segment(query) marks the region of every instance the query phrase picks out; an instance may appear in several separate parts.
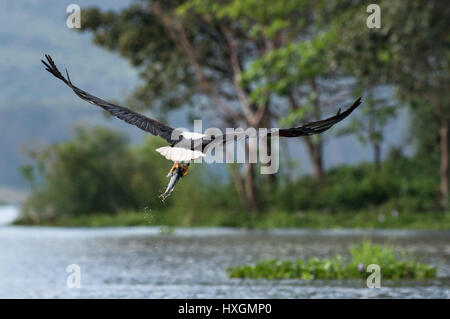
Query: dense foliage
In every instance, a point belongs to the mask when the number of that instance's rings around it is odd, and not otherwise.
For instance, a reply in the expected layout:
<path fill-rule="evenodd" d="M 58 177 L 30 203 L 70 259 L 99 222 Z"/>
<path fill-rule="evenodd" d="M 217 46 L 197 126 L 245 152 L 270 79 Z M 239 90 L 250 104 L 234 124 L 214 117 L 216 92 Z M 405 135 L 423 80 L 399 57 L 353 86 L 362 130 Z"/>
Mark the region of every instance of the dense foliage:
<path fill-rule="evenodd" d="M 437 268 L 429 265 L 420 263 L 402 253 L 402 258 L 397 257 L 394 247 L 374 245 L 369 242 L 365 242 L 358 246 L 350 249 L 350 259 L 347 263 L 340 256 L 324 259 L 312 258 L 308 260 L 284 261 L 268 260 L 257 263 L 255 265 L 230 267 L 227 270 L 228 276 L 232 278 L 273 279 L 302 279 L 306 280 L 315 279 L 328 279 L 367 278 L 369 274 L 366 270 L 366 267 L 371 264 L 376 264 L 380 267 L 382 279 L 426 279 L 436 277 Z"/>
<path fill-rule="evenodd" d="M 129 144 L 124 136 L 116 132 L 100 127 L 79 129 L 71 141 L 55 144 L 45 149 L 33 152 L 35 159 L 35 165 L 23 167 L 22 172 L 33 187 L 33 193 L 23 207 L 24 217 L 31 222 L 38 223 L 42 220 L 53 220 L 69 216 L 98 214 L 103 213 L 114 214 L 127 210 L 141 211 L 148 210 L 164 210 L 174 206 L 184 212 L 194 210 L 198 207 L 221 207 L 226 208 L 235 207 L 233 201 L 229 201 L 230 195 L 223 197 L 229 190 L 226 185 L 222 187 L 221 183 L 208 184 L 207 180 L 215 181 L 212 173 L 208 178 L 202 178 L 202 172 L 197 172 L 182 180 L 176 191 L 177 201 L 161 202 L 157 196 L 162 193 L 168 181 L 165 176 L 172 165 L 154 150 L 165 142 L 156 137 L 150 137 L 141 145 L 134 146 Z M 190 206 L 184 206 L 188 201 Z M 194 164 L 191 170 L 196 169 Z M 220 186 L 220 194 L 217 193 Z"/>
<path fill-rule="evenodd" d="M 302 177 L 282 187 L 278 193 L 273 199 L 273 204 L 284 210 L 319 210 L 331 212 L 346 211 L 355 211 L 372 208 L 381 208 L 386 211 L 396 209 L 402 211 L 428 211 L 436 209 L 436 199 L 438 191 L 436 187 L 438 178 L 431 168 L 418 161 L 401 156 L 397 157 L 394 156 L 383 162 L 380 168 L 376 169 L 373 164 L 363 163 L 357 166 L 340 166 L 330 169 L 326 175 L 326 183 L 319 183 L 309 176 Z"/>
<path fill-rule="evenodd" d="M 163 143 L 159 138 L 149 137 L 142 145 L 131 145 L 121 134 L 101 128 L 79 129 L 71 141 L 56 144 L 35 153 L 35 165 L 22 168 L 23 172 L 34 186 L 33 193 L 24 206 L 24 217 L 37 223 L 43 220 L 56 220 L 61 218 L 97 214 L 115 214 L 127 211 L 180 211 L 173 218 L 179 218 L 178 224 L 194 224 L 203 218 L 202 213 L 223 218 L 223 212 L 229 212 L 228 217 L 218 224 L 230 224 L 230 219 L 242 221 L 253 213 L 243 212 L 239 202 L 235 200 L 236 192 L 230 181 L 212 170 L 208 165 L 193 165 L 190 169 L 194 172 L 181 181 L 174 193 L 165 203 L 157 198 L 168 182 L 165 176 L 170 167 L 169 163 L 154 150 Z M 366 211 L 389 214 L 393 211 L 404 213 L 431 211 L 436 210 L 437 182 L 438 178 L 433 169 L 420 161 L 407 158 L 393 152 L 390 158 L 383 163 L 380 169 L 375 169 L 373 164 L 364 163 L 354 167 L 348 166 L 335 167 L 326 173 L 326 183 L 320 183 L 307 174 L 289 182 L 281 181 L 268 188 L 261 182 L 260 191 L 264 196 L 264 212 L 282 212 L 293 215 L 303 212 L 313 211 L 326 214 L 331 214 Z M 177 224 L 176 222 L 158 218 L 159 223 Z M 240 219 L 234 214 L 242 215 Z"/>

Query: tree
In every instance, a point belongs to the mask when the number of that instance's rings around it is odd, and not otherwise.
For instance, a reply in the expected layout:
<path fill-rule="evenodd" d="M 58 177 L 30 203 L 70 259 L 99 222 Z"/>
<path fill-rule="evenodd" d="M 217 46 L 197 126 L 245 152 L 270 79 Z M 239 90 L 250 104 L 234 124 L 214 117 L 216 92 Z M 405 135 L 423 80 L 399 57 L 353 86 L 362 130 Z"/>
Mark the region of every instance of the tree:
<path fill-rule="evenodd" d="M 365 4 L 350 1 L 331 2 L 327 4 L 329 14 L 333 13 L 335 20 L 334 24 L 342 36 L 337 50 L 352 64 L 363 71 L 367 75 L 385 82 L 395 84 L 399 98 L 411 105 L 414 113 L 416 108 L 428 108 L 432 119 L 438 129 L 435 133 L 439 136 L 440 144 L 440 181 L 441 203 L 443 207 L 448 207 L 449 191 L 449 127 L 450 113 L 449 92 L 448 88 L 450 83 L 450 39 L 448 35 L 450 31 L 450 22 L 448 18 L 450 11 L 450 7 L 447 1 L 424 1 L 416 0 L 410 1 L 406 4 L 400 1 L 382 1 L 378 2 L 381 8 L 381 29 L 370 29 L 366 27 Z M 362 68 L 367 60 L 367 55 L 372 55 L 372 61 L 367 68 Z M 414 133 L 420 136 L 421 132 L 414 129 Z"/>
<path fill-rule="evenodd" d="M 26 168 L 26 176 L 32 176 L 36 184 L 30 197 L 24 205 L 24 211 L 26 215 L 50 219 L 65 216 L 82 215 L 100 213 L 114 214 L 127 209 L 140 210 L 149 205 L 149 194 L 156 196 L 161 190 L 166 181 L 163 175 L 164 159 L 153 151 L 155 147 L 164 143 L 155 137 L 149 138 L 146 143 L 135 149 L 129 146 L 125 136 L 101 127 L 91 129 L 78 129 L 73 139 L 62 143 L 57 143 L 40 150 L 34 150 L 30 153 L 34 160 L 33 165 Z M 159 208 L 163 205 L 160 201 L 152 201 L 153 208 Z"/>
<path fill-rule="evenodd" d="M 282 126 L 298 125 L 298 123 L 304 123 L 322 118 L 322 113 L 327 106 L 335 105 L 349 96 L 351 91 L 349 86 L 343 83 L 343 76 L 336 67 L 328 48 L 332 42 L 337 40 L 336 34 L 331 30 L 318 30 L 314 31 L 308 30 L 309 39 L 292 38 L 282 47 L 272 50 L 260 58 L 255 60 L 243 75 L 242 82 L 246 85 L 254 88 L 250 99 L 258 100 L 262 92 L 272 92 L 277 98 L 277 109 L 283 111 L 277 114 Z M 316 180 L 322 181 L 324 177 L 323 154 L 323 138 L 320 134 L 302 139 L 306 144 L 313 167 L 313 172 Z M 288 110 L 283 109 L 283 105 L 288 105 Z M 287 116 L 282 115 L 287 112 Z"/>
<path fill-rule="evenodd" d="M 384 139 L 384 131 L 386 124 L 396 115 L 396 106 L 391 88 L 393 84 L 387 70 L 389 57 L 387 53 L 391 49 L 386 41 L 385 31 L 368 29 L 364 24 L 366 16 L 364 6 L 358 5 L 354 8 L 344 2 L 343 7 L 333 2 L 326 12 L 331 15 L 331 11 L 340 13 L 331 24 L 331 28 L 340 34 L 340 41 L 333 42 L 329 48 L 333 57 L 341 67 L 342 71 L 356 78 L 355 95 L 364 97 L 364 103 L 360 109 L 360 116 L 354 116 L 347 127 L 342 128 L 339 134 L 354 134 L 363 145 L 370 144 L 373 150 L 373 161 L 376 169 L 380 167 L 382 143 Z"/>
<path fill-rule="evenodd" d="M 170 1 L 138 1 L 119 12 L 101 12 L 95 7 L 84 12 L 83 30 L 95 33 L 94 42 L 106 48 L 117 51 L 141 70 L 141 77 L 146 81 L 134 94 L 133 103 L 139 107 L 148 107 L 164 113 L 178 106 L 188 105 L 211 109 L 222 120 L 222 124 L 232 128 L 239 126 L 257 128 L 271 124 L 275 118 L 273 92 L 240 79 L 252 62 L 294 41 L 303 41 L 308 34 L 313 20 L 313 2 L 304 0 L 292 1 L 249 0 L 244 2 L 236 0 L 225 1 L 174 0 Z M 255 164 L 248 163 L 240 173 L 236 165 L 231 166 L 233 178 L 242 204 L 250 211 L 258 210 Z M 320 138 L 317 140 L 308 139 L 312 156 L 317 167 L 317 176 L 323 176 Z M 313 113 L 320 116 L 317 90 L 308 97 L 316 100 Z M 311 89 L 317 88 L 318 84 L 314 76 L 306 79 Z"/>
<path fill-rule="evenodd" d="M 355 135 L 361 144 L 364 145 L 371 144 L 373 151 L 373 161 L 376 171 L 380 168 L 381 161 L 382 143 L 384 140 L 384 129 L 389 120 L 396 115 L 396 105 L 394 105 L 391 96 L 387 95 L 382 91 L 389 91 L 386 86 L 380 85 L 375 85 L 368 81 L 362 81 L 363 85 L 359 84 L 358 95 L 365 95 L 360 92 L 366 92 L 364 99 L 365 101 L 364 105 L 360 109 L 359 116 L 354 116 L 347 127 L 342 128 L 339 132 L 339 135 L 343 135 L 350 134 Z"/>

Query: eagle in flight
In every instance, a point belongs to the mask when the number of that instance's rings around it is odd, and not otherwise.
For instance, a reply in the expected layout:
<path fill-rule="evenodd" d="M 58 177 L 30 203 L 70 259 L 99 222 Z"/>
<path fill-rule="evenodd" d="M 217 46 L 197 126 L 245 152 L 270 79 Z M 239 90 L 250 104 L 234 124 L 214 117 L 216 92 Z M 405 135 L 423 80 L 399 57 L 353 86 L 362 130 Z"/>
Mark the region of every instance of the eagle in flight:
<path fill-rule="evenodd" d="M 155 150 L 167 159 L 173 161 L 174 164 L 168 174 L 171 178 L 165 192 L 159 196 L 163 199 L 170 195 L 179 179 L 187 175 L 190 161 L 203 156 L 213 146 L 219 144 L 223 144 L 231 139 L 228 133 L 221 136 L 214 136 L 191 132 L 181 131 L 170 126 L 155 119 L 145 116 L 125 107 L 110 103 L 91 94 L 77 87 L 72 82 L 66 69 L 66 77 L 59 71 L 50 55 L 45 55 L 46 61 L 40 60 L 45 66 L 47 71 L 70 87 L 74 93 L 84 100 L 92 104 L 99 106 L 114 116 L 122 120 L 156 136 L 159 136 L 168 142 L 169 146 L 161 147 Z M 361 98 L 358 98 L 347 110 L 341 113 L 340 108 L 336 115 L 323 120 L 316 121 L 300 126 L 289 128 L 271 130 L 268 134 L 269 135 L 276 130 L 279 136 L 286 137 L 293 137 L 308 136 L 321 133 L 329 129 L 335 124 L 343 120 L 361 104 Z M 233 133 L 231 138 L 233 141 L 235 136 L 239 139 L 238 135 L 243 133 Z"/>

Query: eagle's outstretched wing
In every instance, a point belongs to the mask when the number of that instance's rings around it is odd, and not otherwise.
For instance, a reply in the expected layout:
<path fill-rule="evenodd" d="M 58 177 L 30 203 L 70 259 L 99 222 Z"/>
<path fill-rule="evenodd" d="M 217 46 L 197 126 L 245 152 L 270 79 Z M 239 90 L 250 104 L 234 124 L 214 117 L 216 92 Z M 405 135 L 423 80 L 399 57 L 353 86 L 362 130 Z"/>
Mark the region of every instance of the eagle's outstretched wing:
<path fill-rule="evenodd" d="M 321 133 L 331 128 L 335 124 L 343 120 L 357 108 L 361 103 L 361 98 L 359 98 L 353 103 L 354 104 L 341 114 L 341 108 L 336 115 L 323 120 L 308 123 L 302 126 L 284 129 L 279 129 L 279 136 L 290 137 L 295 137 L 312 135 Z"/>
<path fill-rule="evenodd" d="M 176 142 L 171 139 L 173 128 L 161 122 L 143 115 L 121 106 L 113 104 L 90 94 L 72 84 L 68 73 L 66 69 L 67 78 L 64 77 L 57 68 L 50 55 L 45 55 L 47 61 L 41 60 L 46 67 L 46 70 L 69 86 L 80 98 L 92 104 L 100 106 L 114 116 L 122 120 L 154 135 L 161 137 L 170 143 Z"/>

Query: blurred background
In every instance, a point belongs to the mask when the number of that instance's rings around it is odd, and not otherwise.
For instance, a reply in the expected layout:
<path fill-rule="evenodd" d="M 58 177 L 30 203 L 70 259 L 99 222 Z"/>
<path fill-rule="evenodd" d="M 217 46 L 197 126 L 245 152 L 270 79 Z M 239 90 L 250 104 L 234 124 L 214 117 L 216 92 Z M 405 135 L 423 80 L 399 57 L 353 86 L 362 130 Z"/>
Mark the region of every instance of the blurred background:
<path fill-rule="evenodd" d="M 447 231 L 450 227 L 449 200 L 449 120 L 450 5 L 445 1 L 377 1 L 381 19 L 366 1 L 253 0 L 239 1 L 186 0 L 172 1 L 117 0 L 103 1 L 79 0 L 75 2 L 81 9 L 81 29 L 67 27 L 69 1 L 51 1 L 17 0 L 0 3 L 0 221 L 22 225 L 68 226 L 165 226 L 163 233 L 171 233 L 174 226 L 244 227 L 249 228 L 398 228 Z M 67 68 L 75 85 L 97 96 L 133 109 L 177 127 L 193 128 L 193 119 L 203 119 L 203 127 L 289 127 L 328 117 L 349 106 L 361 95 L 363 103 L 351 116 L 322 135 L 281 141 L 279 173 L 261 176 L 257 164 L 195 164 L 165 203 L 157 198 L 167 184 L 166 175 L 172 164 L 154 151 L 166 142 L 109 116 L 100 109 L 81 100 L 68 88 L 45 71 L 40 59 L 50 53 L 60 70 Z M 337 245 L 321 249 L 322 235 L 304 240 L 318 249 L 298 254 L 319 255 L 345 248 L 361 234 L 353 234 L 341 242 L 331 231 L 329 241 L 337 240 Z M 275 244 L 280 240 L 272 237 L 260 253 L 234 257 L 233 261 L 253 260 L 278 254 Z M 37 230 L 25 232 L 20 228 L 3 228 L 5 239 L 26 240 L 40 236 Z M 135 247 L 140 257 L 148 243 L 143 239 L 124 243 L 118 236 L 116 244 L 106 249 L 110 255 L 117 249 Z M 446 233 L 432 238 L 425 250 L 429 255 L 436 246 L 449 258 Z M 286 245 L 293 249 L 279 252 L 283 256 L 292 256 L 297 238 L 286 238 Z M 448 296 L 447 283 L 438 282 L 441 296 Z M 68 237 L 83 238 L 83 234 L 71 229 Z M 48 295 L 38 289 L 37 296 L 59 296 L 54 291 Z M 222 249 L 231 249 L 233 242 L 231 238 Z M 112 282 L 119 285 L 122 281 L 113 276 Z M 81 245 L 73 249 L 83 255 Z M 103 243 L 94 242 L 92 247 L 102 247 Z M 256 239 L 243 236 L 244 242 Z M 9 258 L 18 258 L 14 250 Z"/>
<path fill-rule="evenodd" d="M 70 217 L 80 218 L 84 215 L 108 215 L 128 212 L 129 221 L 116 219 L 117 223 L 140 223 L 143 209 L 171 212 L 154 222 L 187 225 L 227 225 L 245 223 L 262 214 L 275 226 L 302 225 L 301 216 L 313 211 L 313 216 L 358 212 L 368 218 L 395 212 L 420 214 L 446 211 L 448 201 L 448 100 L 446 92 L 448 81 L 448 7 L 444 1 L 413 1 L 407 7 L 399 1 L 380 3 L 381 28 L 369 28 L 368 24 L 377 22 L 363 1 L 334 2 L 284 1 L 262 5 L 257 1 L 164 1 L 109 1 L 101 4 L 93 1 L 81 1 L 81 29 L 67 27 L 67 2 L 16 1 L 2 4 L 1 53 L 2 86 L 0 110 L 2 155 L 0 159 L 0 199 L 6 203 L 23 204 L 21 223 L 70 223 Z M 164 142 L 120 121 L 109 118 L 100 110 L 77 99 L 70 90 L 47 74 L 39 61 L 45 53 L 51 54 L 61 69 L 67 67 L 77 85 L 100 97 L 118 102 L 179 127 L 193 128 L 193 119 L 202 119 L 204 127 L 287 127 L 326 117 L 351 104 L 356 97 L 363 96 L 363 104 L 352 116 L 323 135 L 282 141 L 280 171 L 275 175 L 261 176 L 257 165 L 196 165 L 170 200 L 163 204 L 156 198 L 167 182 L 164 176 L 170 165 L 153 150 Z M 131 215 L 139 211 L 138 221 Z"/>

